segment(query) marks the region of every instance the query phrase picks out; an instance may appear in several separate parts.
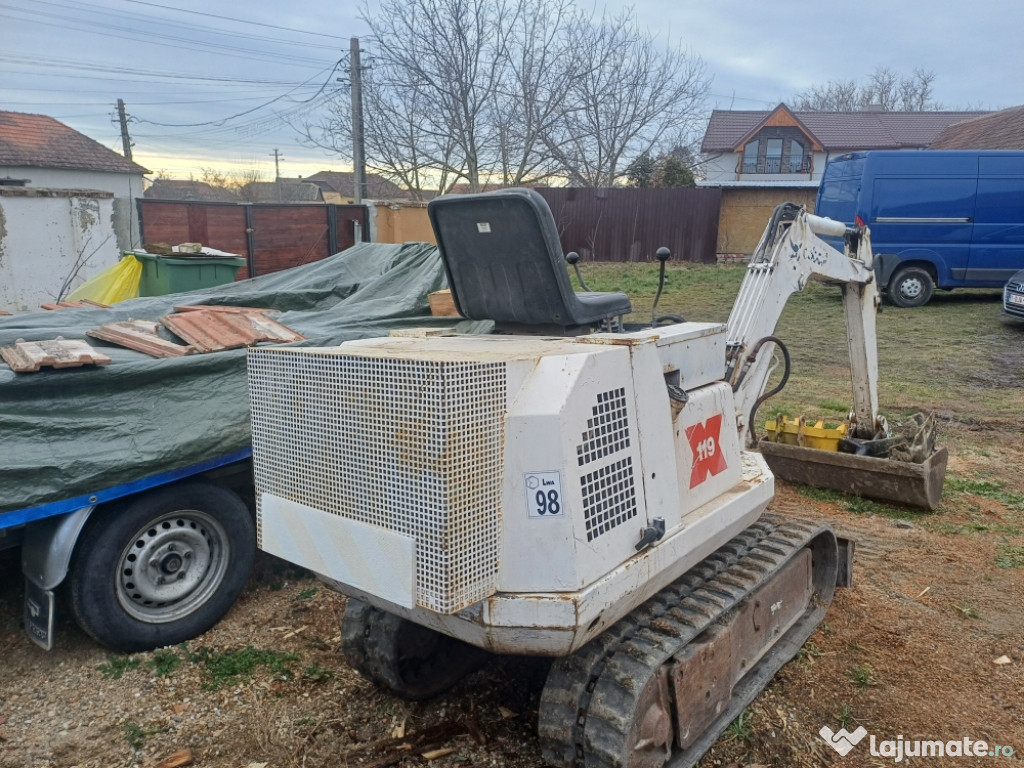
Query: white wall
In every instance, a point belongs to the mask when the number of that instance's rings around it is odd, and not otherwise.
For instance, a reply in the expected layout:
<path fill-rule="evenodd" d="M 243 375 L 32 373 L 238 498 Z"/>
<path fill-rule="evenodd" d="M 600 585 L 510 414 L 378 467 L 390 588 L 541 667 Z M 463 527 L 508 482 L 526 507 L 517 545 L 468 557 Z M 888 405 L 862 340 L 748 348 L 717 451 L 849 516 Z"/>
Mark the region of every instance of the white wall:
<path fill-rule="evenodd" d="M 108 192 L 91 192 L 0 187 L 0 309 L 11 311 L 38 309 L 41 304 L 55 301 L 66 281 L 65 296 L 87 279 L 117 263 L 120 253 L 113 225 L 114 197 Z"/>
<path fill-rule="evenodd" d="M 138 216 L 135 199 L 143 197 L 144 181 L 142 174 L 133 174 L 80 170 L 0 166 L 0 176 L 29 180 L 28 187 L 35 188 L 94 190 L 109 192 L 114 195 L 113 224 L 118 246 L 122 252 L 141 247 Z"/>
<path fill-rule="evenodd" d="M 711 182 L 741 181 L 750 182 L 789 181 L 820 181 L 829 155 L 825 152 L 814 152 L 811 172 L 807 174 L 737 174 L 740 158 L 739 153 L 726 153 L 719 155 L 710 155 L 704 166 L 706 173 L 706 181 Z"/>

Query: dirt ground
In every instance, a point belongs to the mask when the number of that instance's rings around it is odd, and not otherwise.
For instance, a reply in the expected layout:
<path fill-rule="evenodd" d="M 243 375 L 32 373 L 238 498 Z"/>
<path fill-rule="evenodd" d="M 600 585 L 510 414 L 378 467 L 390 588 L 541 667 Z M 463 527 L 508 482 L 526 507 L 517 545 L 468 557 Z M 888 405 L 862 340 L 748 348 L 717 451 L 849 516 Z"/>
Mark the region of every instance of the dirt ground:
<path fill-rule="evenodd" d="M 339 766 L 541 766 L 535 730 L 538 702 L 546 668 L 538 659 L 498 659 L 437 700 L 412 704 L 395 699 L 352 673 L 338 655 L 339 625 L 345 601 L 308 576 L 263 555 L 247 591 L 220 626 L 184 646 L 128 657 L 111 654 L 91 641 L 66 619 L 58 623 L 58 648 L 46 654 L 28 641 L 21 630 L 21 578 L 15 552 L 0 555 L 0 768 L 89 768 L 199 766 L 210 768 L 323 768 Z M 817 735 L 820 727 L 865 729 L 878 740 L 981 740 L 1017 751 L 1013 757 L 904 758 L 903 765 L 1019 765 L 1024 744 L 1024 420 L 991 430 L 945 421 L 940 438 L 952 450 L 946 496 L 939 512 L 924 515 L 780 484 L 774 511 L 829 521 L 839 534 L 857 540 L 854 590 L 840 590 L 821 628 L 705 757 L 700 766 L 878 766 L 895 764 L 892 756 L 872 755 L 867 738 L 842 758 Z"/>

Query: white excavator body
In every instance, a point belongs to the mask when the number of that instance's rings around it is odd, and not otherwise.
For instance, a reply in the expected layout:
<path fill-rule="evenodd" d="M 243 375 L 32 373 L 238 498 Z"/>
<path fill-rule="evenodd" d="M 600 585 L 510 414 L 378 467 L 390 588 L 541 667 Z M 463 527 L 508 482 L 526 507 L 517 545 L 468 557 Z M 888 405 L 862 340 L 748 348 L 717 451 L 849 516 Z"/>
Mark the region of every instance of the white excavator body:
<path fill-rule="evenodd" d="M 691 766 L 822 621 L 837 584 L 848 582 L 851 551 L 827 527 L 763 514 L 774 495 L 774 478 L 761 454 L 749 448 L 753 420 L 771 370 L 769 344 L 786 351 L 773 332 L 788 296 L 813 276 L 842 283 L 854 385 L 854 430 L 871 439 L 884 425 L 877 412 L 874 316 L 878 308 L 868 234 L 780 205 L 757 249 L 728 324 L 675 322 L 629 331 L 612 318 L 630 310 L 624 294 L 573 294 L 550 211 L 539 195 L 526 189 L 435 199 L 429 209 L 457 306 L 468 319 L 495 319 L 499 333 L 479 336 L 415 329 L 329 348 L 263 347 L 249 350 L 249 368 L 260 547 L 312 571 L 349 598 L 341 633 L 344 656 L 361 674 L 407 698 L 425 698 L 444 690 L 479 662 L 478 651 L 555 657 L 540 703 L 539 732 L 544 759 L 557 766 Z M 827 245 L 814 231 L 846 236 L 845 254 Z"/>
<path fill-rule="evenodd" d="M 263 348 L 251 350 L 250 365 L 261 548 L 316 571 L 343 591 L 379 607 L 496 652 L 559 656 L 571 653 L 755 521 L 773 496 L 773 479 L 759 454 L 740 451 L 732 388 L 724 383 L 725 325 L 682 323 L 653 330 L 559 338 L 445 335 L 399 336 L 349 342 L 335 348 Z M 665 380 L 678 382 L 688 400 L 674 409 Z"/>

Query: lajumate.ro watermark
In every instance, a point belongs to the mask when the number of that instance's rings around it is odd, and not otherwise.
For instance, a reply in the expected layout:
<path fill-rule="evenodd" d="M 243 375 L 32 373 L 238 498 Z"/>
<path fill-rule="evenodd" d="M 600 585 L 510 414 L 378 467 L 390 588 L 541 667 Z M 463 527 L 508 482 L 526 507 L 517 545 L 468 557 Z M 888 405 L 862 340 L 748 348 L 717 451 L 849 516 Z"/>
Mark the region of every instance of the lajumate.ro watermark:
<path fill-rule="evenodd" d="M 1015 751 L 1013 747 L 1008 745 L 993 745 L 983 740 L 976 740 L 966 737 L 956 740 L 911 740 L 899 735 L 893 740 L 877 740 L 875 735 L 869 735 L 865 727 L 859 727 L 851 733 L 844 729 L 835 732 L 827 726 L 820 728 L 819 735 L 838 753 L 844 757 L 867 737 L 871 756 L 891 758 L 894 763 L 899 763 L 906 757 L 1009 757 L 1014 755 Z"/>

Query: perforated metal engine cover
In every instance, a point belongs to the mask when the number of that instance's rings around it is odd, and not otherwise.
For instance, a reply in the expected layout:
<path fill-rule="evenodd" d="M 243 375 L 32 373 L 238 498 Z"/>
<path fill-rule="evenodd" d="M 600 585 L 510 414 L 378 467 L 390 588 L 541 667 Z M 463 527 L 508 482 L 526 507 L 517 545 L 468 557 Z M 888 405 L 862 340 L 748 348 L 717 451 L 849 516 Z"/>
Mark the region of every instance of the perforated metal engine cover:
<path fill-rule="evenodd" d="M 329 513 L 415 538 L 415 604 L 439 613 L 451 614 L 495 593 L 502 476 L 503 416 L 506 403 L 506 367 L 503 362 L 483 361 L 415 360 L 341 354 L 338 350 L 264 348 L 249 351 L 249 379 L 252 404 L 254 465 L 258 498 L 265 492 Z"/>

